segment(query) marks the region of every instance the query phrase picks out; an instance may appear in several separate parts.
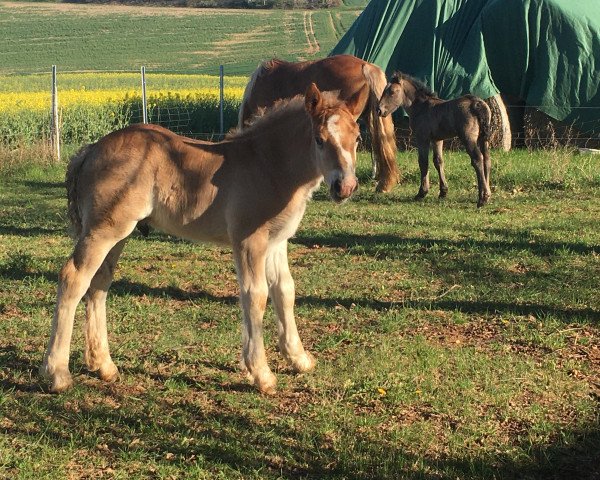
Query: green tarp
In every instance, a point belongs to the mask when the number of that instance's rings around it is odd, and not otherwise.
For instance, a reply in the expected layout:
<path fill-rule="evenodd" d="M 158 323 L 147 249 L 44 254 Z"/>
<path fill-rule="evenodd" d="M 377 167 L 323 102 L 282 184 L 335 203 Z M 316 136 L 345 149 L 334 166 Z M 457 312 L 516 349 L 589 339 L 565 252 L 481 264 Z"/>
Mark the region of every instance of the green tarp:
<path fill-rule="evenodd" d="M 378 65 L 389 75 L 398 69 L 425 81 L 443 98 L 451 98 L 470 93 L 486 98 L 501 93 L 513 95 L 558 120 L 576 124 L 581 131 L 600 131 L 600 0 L 372 0 L 330 54 L 350 53 Z"/>

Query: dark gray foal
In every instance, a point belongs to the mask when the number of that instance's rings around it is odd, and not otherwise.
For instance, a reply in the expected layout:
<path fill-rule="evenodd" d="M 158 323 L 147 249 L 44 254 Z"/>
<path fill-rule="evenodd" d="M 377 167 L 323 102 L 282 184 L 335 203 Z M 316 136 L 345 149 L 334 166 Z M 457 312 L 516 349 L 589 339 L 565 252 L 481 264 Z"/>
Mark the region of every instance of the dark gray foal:
<path fill-rule="evenodd" d="M 416 199 L 423 199 L 429 191 L 428 161 L 430 145 L 433 149 L 433 161 L 439 175 L 440 187 L 440 197 L 446 197 L 448 185 L 445 177 L 442 154 L 443 140 L 458 137 L 466 148 L 477 176 L 479 194 L 478 207 L 483 206 L 489 199 L 491 195 L 489 180 L 491 167 L 488 141 L 490 132 L 491 111 L 483 100 L 473 95 L 467 95 L 451 100 L 442 100 L 425 85 L 419 81 L 405 74 L 396 72 L 386 87 L 380 99 L 377 110 L 378 114 L 385 117 L 400 107 L 404 108 L 409 117 L 411 128 L 414 134 L 418 150 L 418 158 L 421 175 L 421 184 Z"/>

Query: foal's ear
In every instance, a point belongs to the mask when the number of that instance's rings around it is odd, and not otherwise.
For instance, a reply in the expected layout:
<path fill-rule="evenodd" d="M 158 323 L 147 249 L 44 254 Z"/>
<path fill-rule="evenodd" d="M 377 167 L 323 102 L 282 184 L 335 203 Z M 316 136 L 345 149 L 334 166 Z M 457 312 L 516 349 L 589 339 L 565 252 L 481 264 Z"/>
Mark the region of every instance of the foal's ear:
<path fill-rule="evenodd" d="M 322 103 L 322 97 L 321 93 L 314 82 L 307 88 L 305 95 L 305 107 L 308 112 L 309 113 L 314 116 L 320 110 Z"/>

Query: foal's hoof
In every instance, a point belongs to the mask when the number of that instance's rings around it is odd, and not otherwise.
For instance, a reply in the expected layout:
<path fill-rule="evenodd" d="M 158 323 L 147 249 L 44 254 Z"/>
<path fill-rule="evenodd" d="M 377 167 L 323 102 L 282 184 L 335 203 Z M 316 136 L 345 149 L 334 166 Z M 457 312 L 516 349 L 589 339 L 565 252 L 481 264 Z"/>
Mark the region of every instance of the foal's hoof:
<path fill-rule="evenodd" d="M 292 366 L 293 370 L 297 373 L 304 373 L 310 371 L 314 369 L 316 364 L 316 360 L 312 354 L 308 352 L 304 352 L 303 354 L 295 358 L 291 359 Z"/>
<path fill-rule="evenodd" d="M 43 365 L 40 369 L 39 373 L 43 380 L 50 384 L 49 391 L 52 393 L 60 393 L 65 391 L 72 387 L 73 383 L 71 375 L 67 369 L 61 369 L 57 370 L 49 374 L 47 366 Z"/>
<path fill-rule="evenodd" d="M 489 196 L 481 198 L 480 198 L 477 204 L 477 207 L 480 208 L 484 206 L 489 200 Z"/>
<path fill-rule="evenodd" d="M 441 199 L 446 198 L 448 191 L 449 190 L 440 190 L 439 197 Z"/>
<path fill-rule="evenodd" d="M 98 375 L 100 379 L 106 382 L 113 383 L 117 381 L 119 377 L 119 373 L 118 369 L 115 364 L 111 360 L 111 362 L 104 365 L 98 369 Z"/>
<path fill-rule="evenodd" d="M 423 200 L 426 197 L 427 193 L 427 192 L 418 191 L 420 192 L 416 195 L 415 194 L 414 200 L 417 201 Z"/>
<path fill-rule="evenodd" d="M 271 372 L 270 374 L 262 377 L 253 377 L 254 384 L 262 394 L 267 395 L 274 395 L 276 392 L 277 379 Z"/>

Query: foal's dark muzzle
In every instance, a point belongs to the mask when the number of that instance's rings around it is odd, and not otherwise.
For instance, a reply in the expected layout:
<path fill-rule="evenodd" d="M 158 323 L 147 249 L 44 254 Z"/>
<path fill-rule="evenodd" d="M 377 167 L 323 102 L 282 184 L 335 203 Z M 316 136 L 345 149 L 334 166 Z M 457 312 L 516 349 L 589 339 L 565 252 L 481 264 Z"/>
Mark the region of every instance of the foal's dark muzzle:
<path fill-rule="evenodd" d="M 386 108 L 385 112 L 379 105 L 376 108 L 376 114 L 381 117 L 388 117 L 386 116 L 390 113 L 389 112 Z"/>

